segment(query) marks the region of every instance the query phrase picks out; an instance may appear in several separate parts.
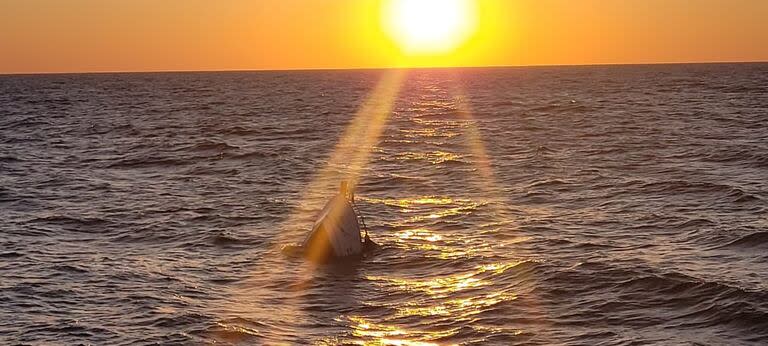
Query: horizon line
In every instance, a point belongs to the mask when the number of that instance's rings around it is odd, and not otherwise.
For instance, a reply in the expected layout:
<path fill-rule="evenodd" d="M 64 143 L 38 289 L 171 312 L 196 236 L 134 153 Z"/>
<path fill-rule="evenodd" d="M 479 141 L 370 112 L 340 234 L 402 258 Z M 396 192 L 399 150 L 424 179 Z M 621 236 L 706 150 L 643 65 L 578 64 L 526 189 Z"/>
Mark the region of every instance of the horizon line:
<path fill-rule="evenodd" d="M 102 74 L 136 74 L 189 73 L 210 73 L 263 72 L 301 72 L 344 71 L 365 71 L 388 70 L 424 70 L 457 69 L 525 68 L 530 67 L 535 68 L 558 67 L 588 67 L 611 66 L 638 66 L 661 65 L 697 65 L 730 64 L 753 64 L 768 63 L 768 60 L 732 60 L 718 61 L 665 62 L 623 63 L 595 63 L 573 64 L 541 64 L 519 65 L 475 65 L 453 66 L 424 66 L 402 67 L 395 66 L 373 67 L 307 67 L 279 69 L 275 68 L 253 69 L 217 69 L 161 70 L 121 70 L 50 72 L 0 72 L 0 76 L 24 76 Z"/>

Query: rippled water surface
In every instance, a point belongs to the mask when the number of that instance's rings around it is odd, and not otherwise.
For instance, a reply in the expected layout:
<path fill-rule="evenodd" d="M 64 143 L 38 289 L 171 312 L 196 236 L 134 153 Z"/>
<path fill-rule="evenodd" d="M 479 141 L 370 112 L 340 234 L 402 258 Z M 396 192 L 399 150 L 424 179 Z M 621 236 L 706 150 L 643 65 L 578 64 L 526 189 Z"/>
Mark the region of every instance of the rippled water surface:
<path fill-rule="evenodd" d="M 0 344 L 188 344 L 553 345 L 691 345 L 768 345 L 768 64 L 730 64 L 390 71 L 266 72 L 0 76 Z M 357 197 L 372 237 L 383 249 L 359 262 L 317 267 L 282 255 L 281 246 L 302 241 L 316 213 L 343 177 L 358 179 Z"/>

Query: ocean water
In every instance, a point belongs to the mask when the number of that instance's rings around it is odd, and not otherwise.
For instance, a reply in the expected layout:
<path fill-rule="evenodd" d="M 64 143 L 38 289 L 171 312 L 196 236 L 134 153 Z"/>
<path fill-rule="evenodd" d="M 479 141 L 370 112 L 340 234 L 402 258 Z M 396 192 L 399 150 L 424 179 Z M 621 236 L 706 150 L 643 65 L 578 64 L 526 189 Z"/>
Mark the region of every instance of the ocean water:
<path fill-rule="evenodd" d="M 768 345 L 768 64 L 677 65 L 342 71 L 109 74 L 0 76 L 0 344 L 63 345 L 283 344 L 354 345 Z M 372 237 L 383 248 L 358 262 L 318 266 L 282 254 L 281 247 L 302 241 L 315 214 L 344 178 L 357 181 L 357 199 Z"/>

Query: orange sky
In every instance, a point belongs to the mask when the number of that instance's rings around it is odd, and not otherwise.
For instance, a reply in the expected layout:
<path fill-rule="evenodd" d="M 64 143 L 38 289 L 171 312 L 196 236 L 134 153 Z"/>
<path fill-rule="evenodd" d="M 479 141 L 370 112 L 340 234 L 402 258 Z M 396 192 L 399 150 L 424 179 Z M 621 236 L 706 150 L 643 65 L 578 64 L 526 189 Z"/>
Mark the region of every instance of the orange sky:
<path fill-rule="evenodd" d="M 768 61 L 768 0 L 478 0 L 479 26 L 475 35 L 454 53 L 404 59 L 399 48 L 380 28 L 381 0 L 0 0 L 0 73 L 43 72 L 280 69 L 382 67 L 399 65 L 414 66 L 471 66 L 730 61 Z"/>

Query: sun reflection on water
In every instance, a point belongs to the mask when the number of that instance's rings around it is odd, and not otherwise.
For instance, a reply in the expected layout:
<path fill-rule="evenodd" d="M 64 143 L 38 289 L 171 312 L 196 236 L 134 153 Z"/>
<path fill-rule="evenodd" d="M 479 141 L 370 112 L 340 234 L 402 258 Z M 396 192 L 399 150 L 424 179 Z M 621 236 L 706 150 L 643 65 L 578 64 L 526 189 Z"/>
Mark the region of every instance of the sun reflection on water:
<path fill-rule="evenodd" d="M 440 344 L 428 341 L 452 335 L 452 331 L 444 332 L 423 332 L 412 330 L 407 330 L 381 323 L 376 323 L 359 316 L 350 316 L 346 319 L 352 329 L 352 335 L 363 340 L 352 343 L 357 345 L 374 346 L 382 345 L 403 346 L 439 346 Z"/>
<path fill-rule="evenodd" d="M 386 137 L 385 127 L 399 91 L 400 76 L 391 76 L 382 82 L 352 121 L 325 165 L 316 172 L 300 199 L 301 205 L 287 216 L 283 229 L 294 228 L 322 204 L 330 190 L 334 192 L 340 178 L 356 180 L 370 172 L 368 165 L 371 160 L 393 167 L 397 173 L 416 176 L 405 181 L 427 182 L 424 190 L 387 191 L 381 195 L 357 195 L 358 202 L 380 212 L 367 220 L 373 231 L 371 237 L 386 247 L 374 271 L 360 270 L 359 277 L 326 277 L 312 266 L 268 265 L 275 272 L 259 269 L 254 271 L 255 287 L 275 278 L 293 282 L 296 289 L 284 291 L 285 286 L 268 286 L 268 290 L 280 292 L 284 311 L 268 311 L 280 315 L 269 318 L 306 321 L 316 318 L 317 308 L 323 311 L 324 324 L 331 320 L 344 330 L 335 335 L 328 335 L 327 344 L 386 345 L 441 345 L 467 330 L 498 327 L 475 323 L 483 313 L 503 308 L 523 294 L 507 281 L 522 263 L 514 253 L 514 244 L 527 238 L 511 236 L 516 226 L 497 180 L 477 122 L 463 93 L 459 88 L 438 88 L 424 101 L 434 113 L 428 118 L 420 118 L 419 108 L 415 106 L 416 116 L 406 119 L 407 113 L 398 115 L 409 123 L 390 137 Z M 440 185 L 430 186 L 431 178 L 422 178 L 420 170 L 435 171 L 431 174 L 465 173 L 466 188 L 455 193 L 440 190 Z M 364 308 L 347 308 L 334 312 L 326 309 L 346 300 L 338 297 L 345 297 Z M 391 260 L 399 261 L 419 270 L 387 270 Z M 289 231 L 279 234 L 278 244 L 294 242 L 295 233 Z M 384 294 L 382 298 L 359 298 L 368 288 Z M 535 304 L 535 297 L 526 296 L 526 304 Z M 381 177 L 395 177 L 394 173 L 385 170 Z M 449 144 L 426 142 L 431 137 Z M 408 166 L 420 169 L 411 171 L 399 168 Z M 510 329 L 500 328 L 505 333 L 519 333 Z M 389 295 L 408 297 L 403 299 L 392 299 Z M 455 163 L 461 170 L 451 172 Z M 247 301 L 253 297 L 245 295 L 242 300 Z M 430 265 L 442 269 L 432 271 Z M 347 283 L 336 284 L 337 279 Z"/>
<path fill-rule="evenodd" d="M 462 205 L 440 211 L 436 211 L 431 213 L 427 215 L 416 215 L 407 221 L 410 222 L 416 222 L 428 219 L 439 219 L 453 216 L 462 215 L 466 215 L 470 214 L 481 206 L 481 204 L 476 202 L 467 202 Z"/>
<path fill-rule="evenodd" d="M 455 292 L 490 285 L 491 281 L 476 277 L 483 274 L 488 273 L 495 275 L 501 274 L 525 262 L 498 263 L 494 263 L 478 266 L 472 272 L 440 277 L 427 280 L 411 278 L 397 278 L 378 276 L 366 276 L 367 280 L 395 286 L 400 290 L 411 291 L 420 291 L 431 296 L 437 296 Z"/>
<path fill-rule="evenodd" d="M 524 262 L 500 262 L 482 265 L 469 272 L 446 277 L 439 277 L 430 279 L 371 276 L 365 278 L 372 282 L 377 282 L 385 286 L 391 286 L 390 290 L 398 292 L 416 292 L 420 298 L 402 304 L 392 304 L 397 312 L 377 322 L 355 315 L 347 317 L 354 336 L 363 340 L 359 345 L 436 345 L 445 344 L 438 341 L 458 334 L 460 327 L 437 328 L 425 327 L 421 329 L 412 327 L 406 328 L 400 325 L 413 318 L 461 321 L 469 321 L 475 316 L 502 303 L 517 300 L 517 295 L 495 287 L 493 277 L 518 266 Z M 411 234 L 409 230 L 400 234 Z"/>
<path fill-rule="evenodd" d="M 428 196 L 423 196 L 411 198 L 393 199 L 384 199 L 361 196 L 359 199 L 372 204 L 382 204 L 390 206 L 394 206 L 404 208 L 409 208 L 416 205 L 448 205 L 456 203 L 464 203 L 470 201 L 466 199 L 453 199 L 448 197 Z"/>
<path fill-rule="evenodd" d="M 401 129 L 400 131 L 405 138 L 415 138 L 419 139 L 430 138 L 451 138 L 461 135 L 457 132 L 449 131 L 442 131 L 438 129 L 430 128 L 425 129 Z"/>
<path fill-rule="evenodd" d="M 426 229 L 410 229 L 399 232 L 396 236 L 402 240 L 406 241 L 413 240 L 421 240 L 431 242 L 436 242 L 442 240 L 442 236 L 435 234 L 430 231 Z"/>
<path fill-rule="evenodd" d="M 406 161 L 425 161 L 429 163 L 434 165 L 441 164 L 448 162 L 462 162 L 463 156 L 455 153 L 451 153 L 442 151 L 434 151 L 430 152 L 403 152 L 399 153 L 395 156 L 395 160 Z"/>

